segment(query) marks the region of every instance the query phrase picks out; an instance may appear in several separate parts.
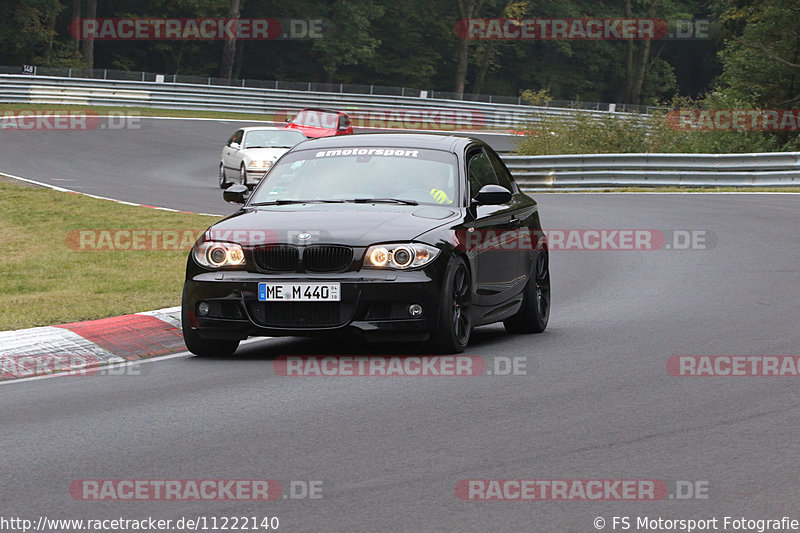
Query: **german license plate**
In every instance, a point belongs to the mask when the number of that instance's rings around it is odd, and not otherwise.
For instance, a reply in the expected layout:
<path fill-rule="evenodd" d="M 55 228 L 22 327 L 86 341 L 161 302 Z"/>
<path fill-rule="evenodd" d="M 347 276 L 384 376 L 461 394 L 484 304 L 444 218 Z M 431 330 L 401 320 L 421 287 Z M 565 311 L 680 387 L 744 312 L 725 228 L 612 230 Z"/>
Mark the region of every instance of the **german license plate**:
<path fill-rule="evenodd" d="M 267 283 L 263 282 L 258 284 L 258 301 L 341 301 L 340 283 Z"/>

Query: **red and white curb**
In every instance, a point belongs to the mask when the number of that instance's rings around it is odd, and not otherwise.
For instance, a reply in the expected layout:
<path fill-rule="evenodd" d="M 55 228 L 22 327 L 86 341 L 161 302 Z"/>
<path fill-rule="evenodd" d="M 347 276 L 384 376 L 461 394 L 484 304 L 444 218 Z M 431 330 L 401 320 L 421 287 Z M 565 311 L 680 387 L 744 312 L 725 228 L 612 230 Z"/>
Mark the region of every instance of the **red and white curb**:
<path fill-rule="evenodd" d="M 180 306 L 159 310 L 77 323 L 0 332 L 0 382 L 10 380 L 62 373 L 73 373 L 81 369 L 134 361 L 141 359 L 186 351 L 181 331 Z"/>

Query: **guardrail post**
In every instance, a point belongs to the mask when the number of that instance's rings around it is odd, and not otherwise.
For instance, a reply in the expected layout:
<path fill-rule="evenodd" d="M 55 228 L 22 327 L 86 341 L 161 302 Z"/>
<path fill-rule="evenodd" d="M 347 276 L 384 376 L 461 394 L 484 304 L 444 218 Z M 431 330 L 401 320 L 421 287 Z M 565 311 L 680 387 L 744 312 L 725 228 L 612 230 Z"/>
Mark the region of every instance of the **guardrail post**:
<path fill-rule="evenodd" d="M 104 74 L 103 78 L 104 80 L 107 79 L 107 69 L 104 69 Z"/>

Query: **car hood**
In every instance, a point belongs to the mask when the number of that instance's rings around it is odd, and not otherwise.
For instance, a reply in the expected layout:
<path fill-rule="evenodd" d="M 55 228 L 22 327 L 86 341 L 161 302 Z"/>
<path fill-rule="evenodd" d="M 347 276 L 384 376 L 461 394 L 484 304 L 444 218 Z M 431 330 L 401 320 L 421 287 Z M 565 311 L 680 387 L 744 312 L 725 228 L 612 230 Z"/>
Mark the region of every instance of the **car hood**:
<path fill-rule="evenodd" d="M 373 204 L 307 204 L 295 205 L 258 207 L 238 212 L 212 226 L 210 237 L 217 240 L 227 240 L 244 244 L 275 243 L 308 244 L 331 243 L 355 246 L 367 246 L 375 243 L 409 241 L 430 230 L 458 219 L 459 214 L 456 209 L 434 206 L 413 206 Z M 305 241 L 297 238 L 302 232 L 310 235 Z"/>
<path fill-rule="evenodd" d="M 244 150 L 244 154 L 252 160 L 275 160 L 281 156 L 289 150 L 289 148 L 249 148 Z"/>

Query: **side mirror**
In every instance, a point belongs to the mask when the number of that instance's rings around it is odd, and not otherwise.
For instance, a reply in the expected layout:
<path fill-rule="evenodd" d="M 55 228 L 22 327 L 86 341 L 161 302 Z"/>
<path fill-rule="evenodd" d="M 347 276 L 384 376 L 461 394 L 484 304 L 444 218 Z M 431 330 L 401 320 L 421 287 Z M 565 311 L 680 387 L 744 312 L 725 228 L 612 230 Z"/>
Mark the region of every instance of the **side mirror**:
<path fill-rule="evenodd" d="M 512 193 L 502 186 L 493 184 L 489 184 L 482 187 L 472 201 L 475 205 L 498 205 L 508 203 L 512 198 Z"/>
<path fill-rule="evenodd" d="M 249 195 L 249 190 L 247 186 L 239 184 L 235 184 L 227 188 L 223 193 L 223 198 L 227 203 L 241 204 L 245 203 Z"/>
<path fill-rule="evenodd" d="M 286 123 L 290 123 L 292 119 L 290 118 L 292 117 L 287 117 L 285 120 Z"/>
<path fill-rule="evenodd" d="M 232 148 L 237 150 L 241 148 L 241 146 L 239 143 L 235 142 L 231 142 L 229 146 Z"/>

